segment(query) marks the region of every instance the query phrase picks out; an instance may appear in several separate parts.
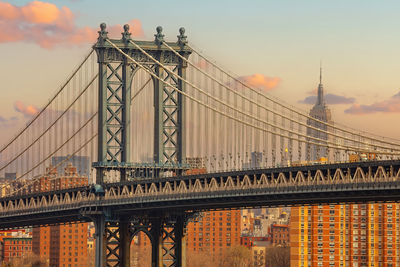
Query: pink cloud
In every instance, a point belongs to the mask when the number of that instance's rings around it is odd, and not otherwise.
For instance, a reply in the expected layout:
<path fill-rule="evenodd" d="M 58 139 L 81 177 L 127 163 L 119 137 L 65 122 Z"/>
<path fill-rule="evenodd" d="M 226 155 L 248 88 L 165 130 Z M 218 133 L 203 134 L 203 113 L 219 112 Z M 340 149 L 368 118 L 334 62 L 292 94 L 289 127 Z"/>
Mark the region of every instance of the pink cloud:
<path fill-rule="evenodd" d="M 20 11 L 23 18 L 28 22 L 42 24 L 53 24 L 57 23 L 64 18 L 65 14 L 70 20 L 72 12 L 67 8 L 62 8 L 62 10 L 59 10 L 56 5 L 49 3 L 37 1 L 33 1 L 22 7 L 17 11 Z"/>
<path fill-rule="evenodd" d="M 399 113 L 400 111 L 400 92 L 386 100 L 380 101 L 369 105 L 355 104 L 353 105 L 349 108 L 345 110 L 345 113 L 357 115 L 362 115 L 380 112 L 387 113 Z"/>
<path fill-rule="evenodd" d="M 277 87 L 281 81 L 282 80 L 278 77 L 270 77 L 260 74 L 252 74 L 254 75 L 238 77 L 240 78 L 239 79 L 245 83 L 246 83 L 251 86 L 254 87 L 267 91 L 271 90 Z"/>
<path fill-rule="evenodd" d="M 24 116 L 29 117 L 33 116 L 39 112 L 39 109 L 36 107 L 32 105 L 26 105 L 22 102 L 20 101 L 16 101 L 14 104 L 14 109 L 18 112 L 22 113 Z"/>
<path fill-rule="evenodd" d="M 195 62 L 195 66 L 196 66 L 201 69 L 206 69 L 210 66 L 212 65 L 205 60 L 204 59 L 200 59 L 196 64 Z"/>
<path fill-rule="evenodd" d="M 137 19 L 132 19 L 134 20 L 130 20 L 127 24 L 131 25 L 129 30 L 131 34 L 132 32 L 132 36 L 139 37 L 145 36 L 144 35 L 144 33 L 142 27 L 141 21 Z M 123 27 L 122 25 L 116 24 L 117 25 L 107 26 L 107 31 L 109 32 L 109 36 L 113 38 L 120 38 Z M 97 30 L 96 28 L 96 36 L 97 34 L 98 28 Z"/>
<path fill-rule="evenodd" d="M 312 95 L 317 95 L 318 93 L 318 89 L 316 86 L 316 88 L 312 90 L 307 92 L 307 94 Z"/>
<path fill-rule="evenodd" d="M 98 28 L 84 27 L 78 27 L 75 23 L 76 17 L 68 7 L 64 7 L 58 8 L 55 4 L 38 1 L 33 1 L 28 3 L 24 6 L 19 7 L 5 2 L 0 2 L 0 43 L 11 42 L 28 42 L 35 43 L 44 48 L 52 48 L 58 45 L 76 45 L 95 42 L 98 35 Z M 136 37 L 144 35 L 141 22 L 135 19 L 128 22 L 130 25 L 132 36 Z M 116 38 L 121 38 L 122 25 L 115 25 L 108 28 L 109 34 L 115 34 Z"/>
<path fill-rule="evenodd" d="M 355 102 L 355 98 L 351 97 L 348 97 L 334 94 L 326 94 L 325 97 L 326 103 L 331 105 L 342 104 L 351 104 Z M 304 104 L 315 104 L 317 101 L 317 96 L 315 95 L 311 95 L 313 96 L 309 96 L 302 100 L 297 102 Z"/>
<path fill-rule="evenodd" d="M 19 12 L 18 8 L 8 3 L 4 2 L 0 2 L 0 18 L 4 18 L 9 20 L 16 19 L 19 15 L 20 12 Z"/>

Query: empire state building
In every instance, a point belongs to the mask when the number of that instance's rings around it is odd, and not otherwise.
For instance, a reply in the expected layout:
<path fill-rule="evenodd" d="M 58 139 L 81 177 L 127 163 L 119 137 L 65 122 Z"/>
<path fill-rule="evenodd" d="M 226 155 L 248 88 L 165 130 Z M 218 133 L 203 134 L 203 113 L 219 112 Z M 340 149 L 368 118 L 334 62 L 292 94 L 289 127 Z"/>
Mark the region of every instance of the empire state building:
<path fill-rule="evenodd" d="M 329 157 L 329 151 L 326 146 L 327 142 L 324 142 L 324 140 L 328 141 L 329 137 L 326 131 L 332 130 L 326 124 L 316 121 L 312 119 L 308 119 L 306 124 L 313 127 L 307 128 L 307 135 L 310 137 L 314 137 L 318 139 L 308 138 L 309 143 L 307 146 L 307 152 L 306 154 L 307 160 L 312 161 L 318 160 L 322 157 Z M 320 79 L 318 87 L 318 94 L 317 99 L 315 104 L 309 112 L 309 116 L 332 125 L 333 123 L 330 109 L 327 107 L 324 96 L 324 91 L 322 83 L 322 68 L 320 68 Z M 321 129 L 322 131 L 316 130 Z"/>

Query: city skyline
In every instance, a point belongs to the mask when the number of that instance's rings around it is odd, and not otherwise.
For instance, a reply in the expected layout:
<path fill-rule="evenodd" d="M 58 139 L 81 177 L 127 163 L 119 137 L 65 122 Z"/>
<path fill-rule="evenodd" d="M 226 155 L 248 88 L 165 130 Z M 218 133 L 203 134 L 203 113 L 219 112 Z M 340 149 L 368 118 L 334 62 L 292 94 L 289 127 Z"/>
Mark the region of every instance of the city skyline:
<path fill-rule="evenodd" d="M 279 3 L 256 1 L 252 5 L 236 2 L 220 2 L 213 5 L 207 1 L 200 4 L 183 5 L 181 1 L 173 1 L 169 5 L 159 3 L 159 8 L 153 10 L 138 1 L 133 3 L 121 1 L 106 10 L 107 4 L 101 0 L 95 5 L 87 1 L 45 2 L 33 1 L 1 1 L 0 24 L 5 25 L 0 32 L 0 46 L 10 51 L 4 54 L 1 72 L 7 73 L 3 85 L 4 96 L 1 101 L 0 120 L 3 140 L 9 139 L 48 99 L 42 96 L 53 94 L 79 60 L 96 40 L 99 22 L 106 22 L 111 36 L 118 37 L 124 23 L 130 23 L 134 38 L 152 40 L 157 25 L 163 25 L 166 40 L 175 40 L 179 27 L 185 26 L 190 44 L 196 47 L 202 47 L 204 53 L 239 76 L 243 80 L 305 111 L 311 107 L 318 84 L 319 63 L 321 59 L 324 70 L 323 80 L 328 104 L 331 108 L 335 122 L 380 135 L 395 137 L 396 127 L 389 122 L 398 116 L 400 102 L 399 83 L 395 77 L 396 70 L 399 66 L 394 57 L 399 40 L 392 33 L 396 27 L 395 8 L 398 4 L 390 0 L 388 5 L 380 5 L 371 1 L 320 3 L 316 1 L 306 1 L 301 4 L 283 1 Z M 34 68 L 36 62 L 42 62 L 40 68 Z M 145 16 L 153 11 L 155 16 Z"/>
<path fill-rule="evenodd" d="M 315 0 L 294 3 L 290 0 L 242 2 L 225 0 L 217 3 L 172 1 L 165 3 L 88 1 L 84 0 L 54 1 L 0 1 L 0 45 L 5 51 L 0 71 L 6 74 L 0 112 L 0 260 L 19 266 L 27 265 L 20 260 L 46 266 L 196 266 L 245 267 L 316 266 L 320 267 L 381 265 L 396 266 L 400 264 L 400 206 L 396 204 L 400 191 L 400 139 L 395 139 L 399 126 L 395 123 L 400 109 L 400 92 L 395 72 L 400 65 L 395 59 L 399 40 L 394 34 L 398 27 L 396 9 L 400 4 L 391 1 L 386 5 L 366 1 L 321 3 Z M 15 232 L 13 228 L 27 228 L 24 232 Z"/>

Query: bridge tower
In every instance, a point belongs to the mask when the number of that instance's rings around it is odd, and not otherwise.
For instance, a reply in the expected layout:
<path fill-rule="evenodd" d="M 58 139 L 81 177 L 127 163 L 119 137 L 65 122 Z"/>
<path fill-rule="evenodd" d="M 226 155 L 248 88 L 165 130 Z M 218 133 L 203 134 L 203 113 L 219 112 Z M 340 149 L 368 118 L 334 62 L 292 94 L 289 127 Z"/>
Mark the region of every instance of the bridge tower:
<path fill-rule="evenodd" d="M 180 90 L 185 91 L 185 86 L 182 80 L 176 78 L 138 49 L 132 42 L 129 26 L 125 24 L 121 39 L 109 39 L 106 24 L 102 23 L 100 27 L 99 36 L 94 48 L 97 54 L 99 67 L 98 136 L 98 161 L 92 164 L 96 169 L 96 184 L 94 188 L 101 198 L 101 193 L 104 189 L 107 175 L 111 170 L 118 172 L 121 182 L 125 181 L 132 177 L 139 177 L 148 175 L 151 168 L 150 176 L 159 176 L 161 171 L 174 171 L 178 176 L 185 169 L 184 160 L 185 156 L 184 133 L 184 103 L 182 95 L 165 85 L 162 81 L 168 82 Z M 117 210 L 103 209 L 94 211 L 88 211 L 85 215 L 91 217 L 96 227 L 96 266 L 129 266 L 129 249 L 132 238 L 139 231 L 145 232 L 149 237 L 152 243 L 152 266 L 184 266 L 185 262 L 184 250 L 182 250 L 186 217 L 184 212 L 172 214 L 166 210 L 155 214 L 122 214 Z M 152 77 L 154 88 L 154 162 L 152 168 L 130 162 L 130 131 L 131 93 L 133 77 L 140 67 L 120 52 L 118 48 L 127 54 L 149 70 L 159 78 Z M 145 51 L 171 71 L 185 79 L 187 64 L 164 45 L 164 36 L 159 25 L 154 41 L 134 41 Z M 191 52 L 186 43 L 185 29 L 181 27 L 177 42 L 166 43 L 183 57 L 188 58 Z"/>

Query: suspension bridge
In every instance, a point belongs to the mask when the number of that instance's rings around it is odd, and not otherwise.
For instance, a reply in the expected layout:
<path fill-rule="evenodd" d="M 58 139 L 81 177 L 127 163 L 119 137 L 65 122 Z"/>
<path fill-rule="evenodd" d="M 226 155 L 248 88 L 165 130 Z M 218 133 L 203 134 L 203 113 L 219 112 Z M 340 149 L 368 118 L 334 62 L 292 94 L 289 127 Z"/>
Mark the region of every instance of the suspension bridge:
<path fill-rule="evenodd" d="M 5 229 L 75 222 L 94 222 L 96 230 L 96 266 L 129 266 L 129 248 L 132 238 L 141 231 L 148 235 L 152 245 L 152 266 L 185 266 L 185 225 L 198 211 L 247 207 L 398 200 L 400 191 L 400 140 L 375 135 L 323 120 L 298 109 L 249 85 L 205 56 L 188 42 L 184 27 L 180 29 L 176 41 L 165 41 L 161 26 L 157 27 L 154 41 L 138 41 L 131 38 L 128 25 L 124 26 L 121 39 L 111 39 L 103 22 L 100 27 L 98 39 L 88 54 L 40 111 L 0 149 L 0 175 L 11 172 L 17 173 L 16 179 L 1 185 L 0 212 L 0 228 Z M 59 177 L 53 171 L 75 157 L 85 158 L 92 163 L 88 171 L 89 185 L 76 187 L 57 184 Z M 376 161 L 347 162 L 351 153 L 376 154 Z M 45 188 L 40 182 L 40 177 L 46 177 L 51 186 Z M 316 164 L 315 159 L 326 158 L 326 164 Z M 194 168 L 204 170 L 197 175 L 190 171 Z M 62 161 L 54 162 L 54 157 L 61 157 Z"/>

